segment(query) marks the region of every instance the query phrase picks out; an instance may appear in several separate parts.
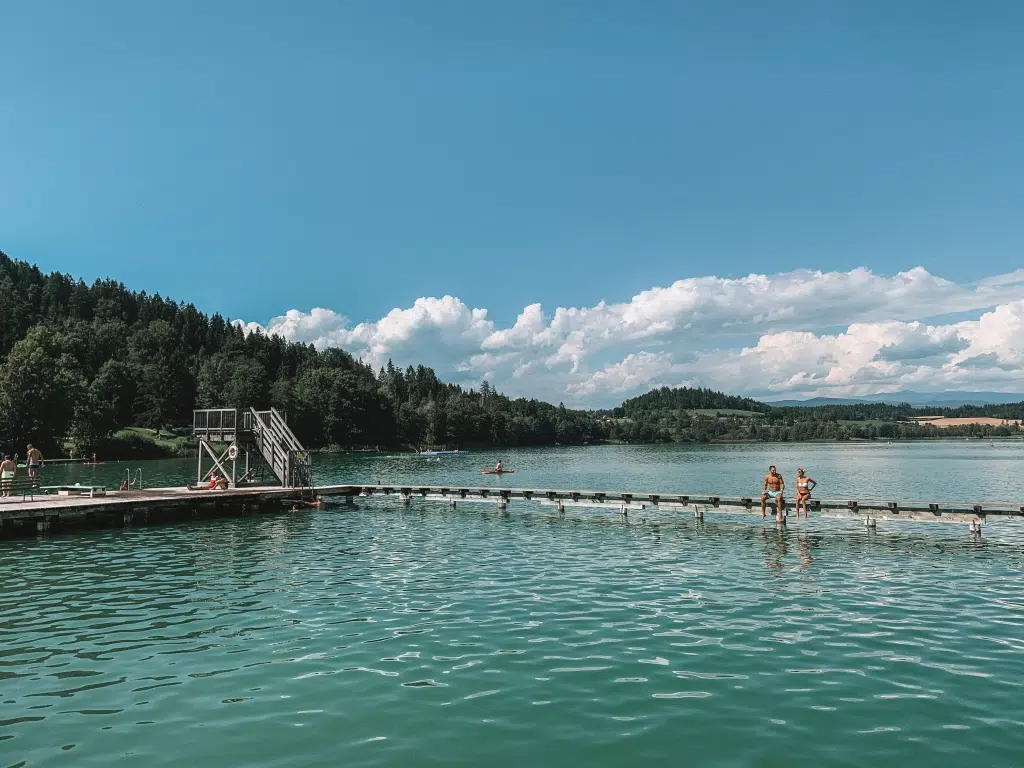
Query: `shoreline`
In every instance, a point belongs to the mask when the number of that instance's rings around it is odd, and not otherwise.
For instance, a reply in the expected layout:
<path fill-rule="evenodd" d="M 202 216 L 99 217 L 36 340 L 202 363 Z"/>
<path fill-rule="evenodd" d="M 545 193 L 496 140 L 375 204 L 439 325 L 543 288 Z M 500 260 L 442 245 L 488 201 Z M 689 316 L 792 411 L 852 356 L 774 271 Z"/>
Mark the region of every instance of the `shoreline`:
<path fill-rule="evenodd" d="M 705 441 L 629 442 L 608 440 L 591 442 L 587 444 L 553 444 L 471 446 L 462 450 L 473 452 L 508 451 L 522 449 L 587 448 L 607 446 L 695 446 L 738 445 L 795 445 L 804 444 L 823 445 L 844 444 L 875 445 L 919 443 L 945 443 L 978 442 L 1003 443 L 1024 442 L 1024 436 L 957 437 L 951 436 L 937 436 L 893 439 L 871 438 L 850 438 L 843 440 L 831 438 L 811 438 L 800 440 L 765 440 L 745 438 L 727 439 L 716 439 Z M 406 456 L 420 459 L 416 451 L 405 448 L 376 450 L 356 449 L 310 449 L 309 453 L 314 456 Z M 154 455 L 108 454 L 99 456 L 100 463 L 110 463 L 178 459 L 196 459 L 199 450 L 191 447 L 183 452 L 168 452 L 164 455 Z M 44 460 L 44 465 L 71 465 L 90 466 L 89 461 L 62 459 Z"/>

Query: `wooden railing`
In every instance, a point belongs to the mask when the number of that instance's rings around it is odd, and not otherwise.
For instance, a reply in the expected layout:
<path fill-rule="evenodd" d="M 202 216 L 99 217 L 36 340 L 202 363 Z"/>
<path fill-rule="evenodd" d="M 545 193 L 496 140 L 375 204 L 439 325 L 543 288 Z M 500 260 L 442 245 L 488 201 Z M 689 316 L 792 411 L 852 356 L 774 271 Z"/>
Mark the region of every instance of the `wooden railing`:
<path fill-rule="evenodd" d="M 238 413 L 236 409 L 202 409 L 194 411 L 193 435 L 207 439 L 211 442 L 232 442 L 235 438 L 238 422 Z"/>
<path fill-rule="evenodd" d="M 284 417 L 274 408 L 267 411 L 257 411 L 251 408 L 244 421 L 250 424 L 256 445 L 267 464 L 281 483 L 287 487 L 304 488 L 312 488 L 312 478 L 311 457 L 285 422 Z"/>

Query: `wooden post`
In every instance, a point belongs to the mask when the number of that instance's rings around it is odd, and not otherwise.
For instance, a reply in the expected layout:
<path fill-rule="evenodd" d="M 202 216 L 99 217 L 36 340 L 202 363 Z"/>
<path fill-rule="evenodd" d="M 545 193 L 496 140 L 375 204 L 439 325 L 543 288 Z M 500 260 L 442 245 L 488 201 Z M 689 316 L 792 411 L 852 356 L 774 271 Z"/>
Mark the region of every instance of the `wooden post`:
<path fill-rule="evenodd" d="M 704 512 L 702 508 L 695 504 L 694 507 L 694 516 L 695 520 L 702 521 L 704 520 Z"/>

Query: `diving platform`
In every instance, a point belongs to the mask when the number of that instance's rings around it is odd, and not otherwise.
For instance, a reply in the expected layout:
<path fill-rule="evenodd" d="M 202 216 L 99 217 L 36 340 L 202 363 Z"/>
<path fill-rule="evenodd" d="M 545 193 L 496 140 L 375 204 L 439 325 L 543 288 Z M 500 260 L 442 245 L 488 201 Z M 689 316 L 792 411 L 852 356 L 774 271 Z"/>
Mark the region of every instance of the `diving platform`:
<path fill-rule="evenodd" d="M 267 410 L 224 408 L 194 410 L 193 434 L 199 441 L 197 485 L 201 486 L 217 473 L 224 478 L 229 488 L 275 482 L 286 488 L 311 490 L 313 486 L 311 457 L 287 424 L 286 414 L 272 408 Z"/>

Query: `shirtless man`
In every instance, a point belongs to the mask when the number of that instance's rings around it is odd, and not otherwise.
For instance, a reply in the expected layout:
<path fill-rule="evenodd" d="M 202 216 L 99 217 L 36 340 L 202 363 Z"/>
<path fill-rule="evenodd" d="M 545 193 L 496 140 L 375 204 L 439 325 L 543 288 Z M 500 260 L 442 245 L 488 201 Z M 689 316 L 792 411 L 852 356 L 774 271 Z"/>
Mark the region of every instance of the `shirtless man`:
<path fill-rule="evenodd" d="M 817 484 L 813 479 L 806 475 L 804 469 L 800 468 L 797 470 L 796 485 L 797 489 L 796 506 L 796 516 L 799 520 L 801 506 L 804 512 L 804 518 L 807 519 L 808 505 L 808 501 L 811 497 L 811 492 Z"/>
<path fill-rule="evenodd" d="M 783 497 L 784 485 L 784 480 L 781 475 L 777 473 L 775 465 L 770 465 L 768 474 L 765 476 L 761 500 L 761 518 L 765 520 L 767 502 L 770 496 L 775 498 L 777 505 L 777 522 L 783 522 L 784 501 Z"/>
<path fill-rule="evenodd" d="M 500 459 L 496 464 L 495 469 L 495 473 L 500 474 L 503 472 L 503 463 Z"/>
<path fill-rule="evenodd" d="M 11 486 L 16 474 L 17 464 L 12 459 L 10 455 L 5 455 L 0 463 L 0 484 L 2 484 L 2 493 L 3 497 L 9 497 L 11 494 Z"/>
<path fill-rule="evenodd" d="M 38 478 L 39 470 L 43 462 L 43 457 L 40 451 L 29 444 L 27 447 L 26 464 L 29 478 L 32 480 L 33 486 L 38 485 Z"/>

